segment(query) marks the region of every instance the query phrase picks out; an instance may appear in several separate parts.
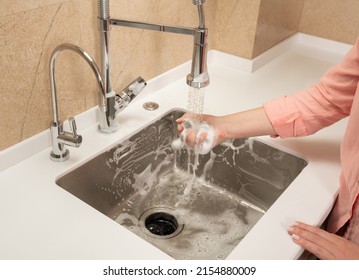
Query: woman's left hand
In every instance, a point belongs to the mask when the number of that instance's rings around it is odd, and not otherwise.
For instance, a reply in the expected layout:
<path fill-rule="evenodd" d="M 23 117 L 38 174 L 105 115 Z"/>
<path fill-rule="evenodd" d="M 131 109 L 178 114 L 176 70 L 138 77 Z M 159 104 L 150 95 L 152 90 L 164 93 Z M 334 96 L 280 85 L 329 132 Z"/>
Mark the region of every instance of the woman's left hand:
<path fill-rule="evenodd" d="M 288 228 L 288 233 L 292 236 L 292 240 L 297 244 L 302 247 L 316 256 L 320 259 L 327 260 L 359 260 L 359 245 L 356 244 L 346 239 L 335 234 L 330 233 L 317 227 L 311 226 L 300 222 L 296 222 Z"/>

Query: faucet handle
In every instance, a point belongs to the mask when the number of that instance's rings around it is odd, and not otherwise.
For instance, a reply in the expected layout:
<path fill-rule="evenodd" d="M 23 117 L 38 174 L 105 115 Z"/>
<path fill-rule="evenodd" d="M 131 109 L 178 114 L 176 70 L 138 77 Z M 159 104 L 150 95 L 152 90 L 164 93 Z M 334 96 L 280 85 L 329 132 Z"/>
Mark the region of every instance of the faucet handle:
<path fill-rule="evenodd" d="M 145 80 L 140 76 L 136 78 L 128 87 L 129 96 L 133 98 L 137 96 L 144 88 L 147 84 Z"/>
<path fill-rule="evenodd" d="M 126 87 L 122 90 L 120 94 L 117 94 L 118 97 L 126 101 L 131 101 L 144 89 L 147 84 L 147 82 L 140 76 L 134 80 Z"/>
<path fill-rule="evenodd" d="M 52 147 L 52 151 L 49 157 L 54 161 L 63 161 L 69 158 L 69 150 L 64 145 L 75 147 L 80 147 L 82 140 L 82 136 L 77 134 L 77 129 L 75 120 L 72 116 L 69 120 L 69 125 L 72 132 L 64 131 L 63 127 L 63 123 L 61 121 L 57 122 L 52 122 L 50 129 L 51 133 Z"/>
<path fill-rule="evenodd" d="M 119 112 L 120 111 L 126 107 L 145 87 L 147 84 L 145 80 L 140 76 L 139 76 L 118 94 L 117 92 L 116 96 L 116 100 L 118 108 Z"/>
<path fill-rule="evenodd" d="M 77 128 L 75 119 L 74 117 L 70 117 L 68 121 L 69 121 L 70 130 L 71 130 L 74 137 L 77 137 L 78 136 L 77 132 Z"/>
<path fill-rule="evenodd" d="M 78 134 L 77 133 L 77 129 L 76 122 L 74 118 L 75 117 L 70 117 L 68 121 L 69 121 L 69 124 L 71 132 L 72 133 L 64 131 L 61 135 L 59 135 L 58 139 L 60 139 L 60 141 L 66 145 L 75 147 L 79 147 L 81 145 L 82 141 L 82 136 Z"/>

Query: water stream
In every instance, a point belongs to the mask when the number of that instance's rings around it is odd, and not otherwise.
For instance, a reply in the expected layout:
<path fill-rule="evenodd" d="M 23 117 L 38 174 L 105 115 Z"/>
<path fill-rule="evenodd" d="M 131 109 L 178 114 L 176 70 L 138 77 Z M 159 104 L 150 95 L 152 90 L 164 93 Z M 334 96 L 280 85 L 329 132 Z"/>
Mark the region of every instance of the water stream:
<path fill-rule="evenodd" d="M 204 108 L 204 106 L 205 88 L 195 88 L 189 87 L 189 90 L 187 98 L 187 110 L 191 113 L 195 115 L 195 117 L 201 121 Z"/>

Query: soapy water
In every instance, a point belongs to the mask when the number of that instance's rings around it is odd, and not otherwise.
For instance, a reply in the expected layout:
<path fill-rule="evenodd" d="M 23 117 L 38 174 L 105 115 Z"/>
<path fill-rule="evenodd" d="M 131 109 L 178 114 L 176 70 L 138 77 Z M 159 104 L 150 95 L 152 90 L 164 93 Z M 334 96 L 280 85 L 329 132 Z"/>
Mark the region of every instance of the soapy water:
<path fill-rule="evenodd" d="M 244 201 L 240 197 L 233 194 L 220 187 L 210 184 L 204 180 L 206 171 L 210 171 L 217 154 L 211 152 L 211 159 L 206 162 L 202 176 L 198 178 L 195 173 L 199 163 L 199 153 L 193 155 L 194 161 L 187 161 L 188 172 L 175 168 L 171 169 L 167 174 L 158 175 L 161 168 L 169 164 L 171 157 L 167 156 L 164 161 L 155 168 L 149 166 L 140 174 L 135 174 L 133 187 L 136 191 L 135 195 L 119 204 L 120 213 L 114 213 L 114 220 L 167 253 L 176 259 L 225 259 L 233 249 L 253 226 L 262 216 L 264 212 L 262 209 L 257 209 Z M 143 212 L 154 207 L 168 207 L 172 209 L 171 214 L 175 216 L 180 224 L 184 223 L 184 228 L 178 236 L 170 239 L 157 239 L 150 236 L 139 227 L 139 218 Z"/>
<path fill-rule="evenodd" d="M 168 207 L 172 209 L 171 214 L 175 216 L 179 224 L 184 224 L 183 230 L 177 237 L 166 239 L 156 239 L 149 235 L 142 229 L 138 225 L 138 220 L 137 215 L 127 203 L 122 204 L 123 212 L 117 216 L 115 220 L 176 259 L 225 259 L 260 217 L 264 214 L 249 207 L 238 197 L 216 186 L 211 185 L 206 182 L 201 180 L 197 180 L 191 183 L 192 187 L 188 194 L 186 201 L 183 201 L 183 193 L 190 179 L 187 173 L 177 169 L 175 169 L 160 178 L 158 185 L 150 190 L 145 201 L 143 201 L 140 193 L 131 198 L 132 204 L 144 203 L 142 209 L 149 209 L 155 205 L 157 201 L 161 201 L 160 207 Z M 178 201 L 182 201 L 177 206 L 173 207 Z"/>

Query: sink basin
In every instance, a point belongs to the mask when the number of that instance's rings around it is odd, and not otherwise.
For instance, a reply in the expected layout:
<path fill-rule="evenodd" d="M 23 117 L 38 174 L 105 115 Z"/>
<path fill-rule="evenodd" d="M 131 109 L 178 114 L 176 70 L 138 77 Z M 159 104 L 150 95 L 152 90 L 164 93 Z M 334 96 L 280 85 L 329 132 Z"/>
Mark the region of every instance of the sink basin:
<path fill-rule="evenodd" d="M 304 160 L 286 152 L 279 150 L 253 138 L 227 141 L 216 147 L 207 155 L 197 155 L 185 148 L 179 151 L 172 150 L 171 143 L 177 136 L 177 128 L 175 120 L 184 113 L 179 110 L 172 110 L 120 143 L 57 179 L 56 183 L 61 187 L 115 221 L 176 259 L 225 259 L 264 214 L 286 189 L 307 164 Z"/>

